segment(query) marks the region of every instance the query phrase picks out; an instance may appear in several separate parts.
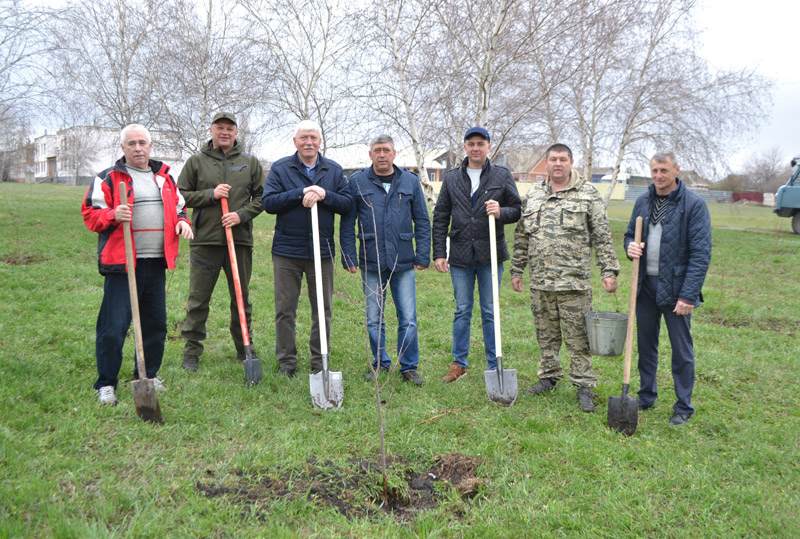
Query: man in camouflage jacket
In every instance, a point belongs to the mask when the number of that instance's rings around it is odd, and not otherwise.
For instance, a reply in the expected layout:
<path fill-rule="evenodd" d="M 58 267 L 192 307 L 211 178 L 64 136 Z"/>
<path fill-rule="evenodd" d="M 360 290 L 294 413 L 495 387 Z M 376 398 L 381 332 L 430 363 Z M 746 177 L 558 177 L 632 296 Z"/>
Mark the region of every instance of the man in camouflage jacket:
<path fill-rule="evenodd" d="M 606 292 L 615 292 L 619 267 L 603 202 L 595 187 L 584 181 L 573 167 L 572 151 L 564 144 L 555 144 L 546 151 L 547 180 L 530 188 L 523 202 L 522 217 L 516 229 L 514 251 L 510 272 L 514 291 L 522 292 L 522 277 L 526 265 L 530 265 L 530 290 L 538 343 L 541 351 L 538 383 L 524 391 L 537 394 L 556 389 L 556 382 L 563 377 L 559 357 L 562 335 L 571 359 L 570 380 L 578 389 L 578 399 L 581 409 L 586 412 L 594 411 L 592 387 L 596 387 L 584 317 L 591 309 L 591 252 L 594 247 Z"/>

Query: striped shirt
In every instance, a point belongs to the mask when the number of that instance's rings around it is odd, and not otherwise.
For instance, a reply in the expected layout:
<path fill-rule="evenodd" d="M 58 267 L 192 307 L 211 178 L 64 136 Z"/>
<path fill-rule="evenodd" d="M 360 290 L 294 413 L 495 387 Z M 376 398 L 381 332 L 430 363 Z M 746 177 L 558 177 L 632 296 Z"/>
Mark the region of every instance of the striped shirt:
<path fill-rule="evenodd" d="M 152 170 L 142 170 L 126 165 L 127 172 L 131 176 L 135 198 L 134 205 L 132 205 L 132 220 L 131 225 L 137 258 L 159 258 L 164 257 L 164 214 L 163 203 L 159 187 L 155 180 Z"/>

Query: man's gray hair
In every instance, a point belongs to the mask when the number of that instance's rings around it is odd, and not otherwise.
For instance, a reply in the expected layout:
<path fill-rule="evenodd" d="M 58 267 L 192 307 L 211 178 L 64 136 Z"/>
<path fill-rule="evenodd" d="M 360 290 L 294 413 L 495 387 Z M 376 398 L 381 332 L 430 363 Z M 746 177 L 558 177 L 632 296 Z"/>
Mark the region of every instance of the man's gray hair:
<path fill-rule="evenodd" d="M 375 137 L 370 143 L 370 152 L 374 146 L 374 145 L 379 144 L 390 144 L 394 150 L 394 142 L 391 136 L 384 134 L 382 134 Z"/>
<path fill-rule="evenodd" d="M 297 125 L 295 131 L 295 138 L 300 131 L 316 131 L 322 139 L 321 128 L 319 124 L 311 120 L 301 120 Z"/>
<path fill-rule="evenodd" d="M 671 161 L 673 165 L 677 166 L 678 164 L 676 156 L 674 152 L 670 151 L 660 151 L 652 156 L 651 162 L 654 161 L 658 163 L 666 163 L 669 161 Z"/>
<path fill-rule="evenodd" d="M 126 136 L 129 131 L 138 130 L 144 131 L 148 143 L 152 142 L 151 134 L 147 128 L 139 124 L 129 124 L 121 130 L 120 135 L 120 144 L 124 146 L 125 142 Z"/>

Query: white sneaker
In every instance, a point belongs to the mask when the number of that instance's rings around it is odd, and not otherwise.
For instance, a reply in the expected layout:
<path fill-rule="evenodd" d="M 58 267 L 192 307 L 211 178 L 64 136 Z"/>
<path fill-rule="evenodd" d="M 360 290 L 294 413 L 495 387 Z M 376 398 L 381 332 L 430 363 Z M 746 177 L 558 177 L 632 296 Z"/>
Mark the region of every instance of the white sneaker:
<path fill-rule="evenodd" d="M 98 397 L 101 404 L 115 406 L 119 403 L 118 402 L 115 394 L 115 390 L 113 386 L 104 386 L 98 389 Z"/>
<path fill-rule="evenodd" d="M 166 386 L 164 384 L 164 380 L 160 376 L 156 376 L 153 380 L 154 386 L 157 392 L 166 392 L 167 390 Z"/>

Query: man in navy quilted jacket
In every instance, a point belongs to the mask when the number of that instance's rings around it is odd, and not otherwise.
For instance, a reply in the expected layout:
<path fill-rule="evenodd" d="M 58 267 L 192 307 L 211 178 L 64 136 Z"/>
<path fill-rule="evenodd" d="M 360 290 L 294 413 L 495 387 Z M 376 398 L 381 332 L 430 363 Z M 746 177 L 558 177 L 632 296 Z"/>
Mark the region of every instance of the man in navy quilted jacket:
<path fill-rule="evenodd" d="M 654 155 L 650 163 L 652 182 L 648 192 L 637 198 L 625 237 L 625 246 L 628 258 L 640 258 L 638 298 L 636 309 L 640 383 L 638 395 L 640 409 L 652 408 L 658 395 L 656 377 L 658 362 L 658 345 L 661 317 L 665 319 L 672 350 L 672 372 L 677 400 L 669 423 L 675 426 L 685 425 L 695 411 L 691 401 L 695 376 L 695 360 L 691 330 L 691 313 L 702 301 L 701 289 L 710 263 L 711 253 L 711 230 L 709 213 L 705 202 L 688 188 L 678 177 L 680 169 L 674 154 L 670 152 L 661 152 Z M 643 216 L 642 243 L 634 243 L 635 223 L 638 216 Z"/>

